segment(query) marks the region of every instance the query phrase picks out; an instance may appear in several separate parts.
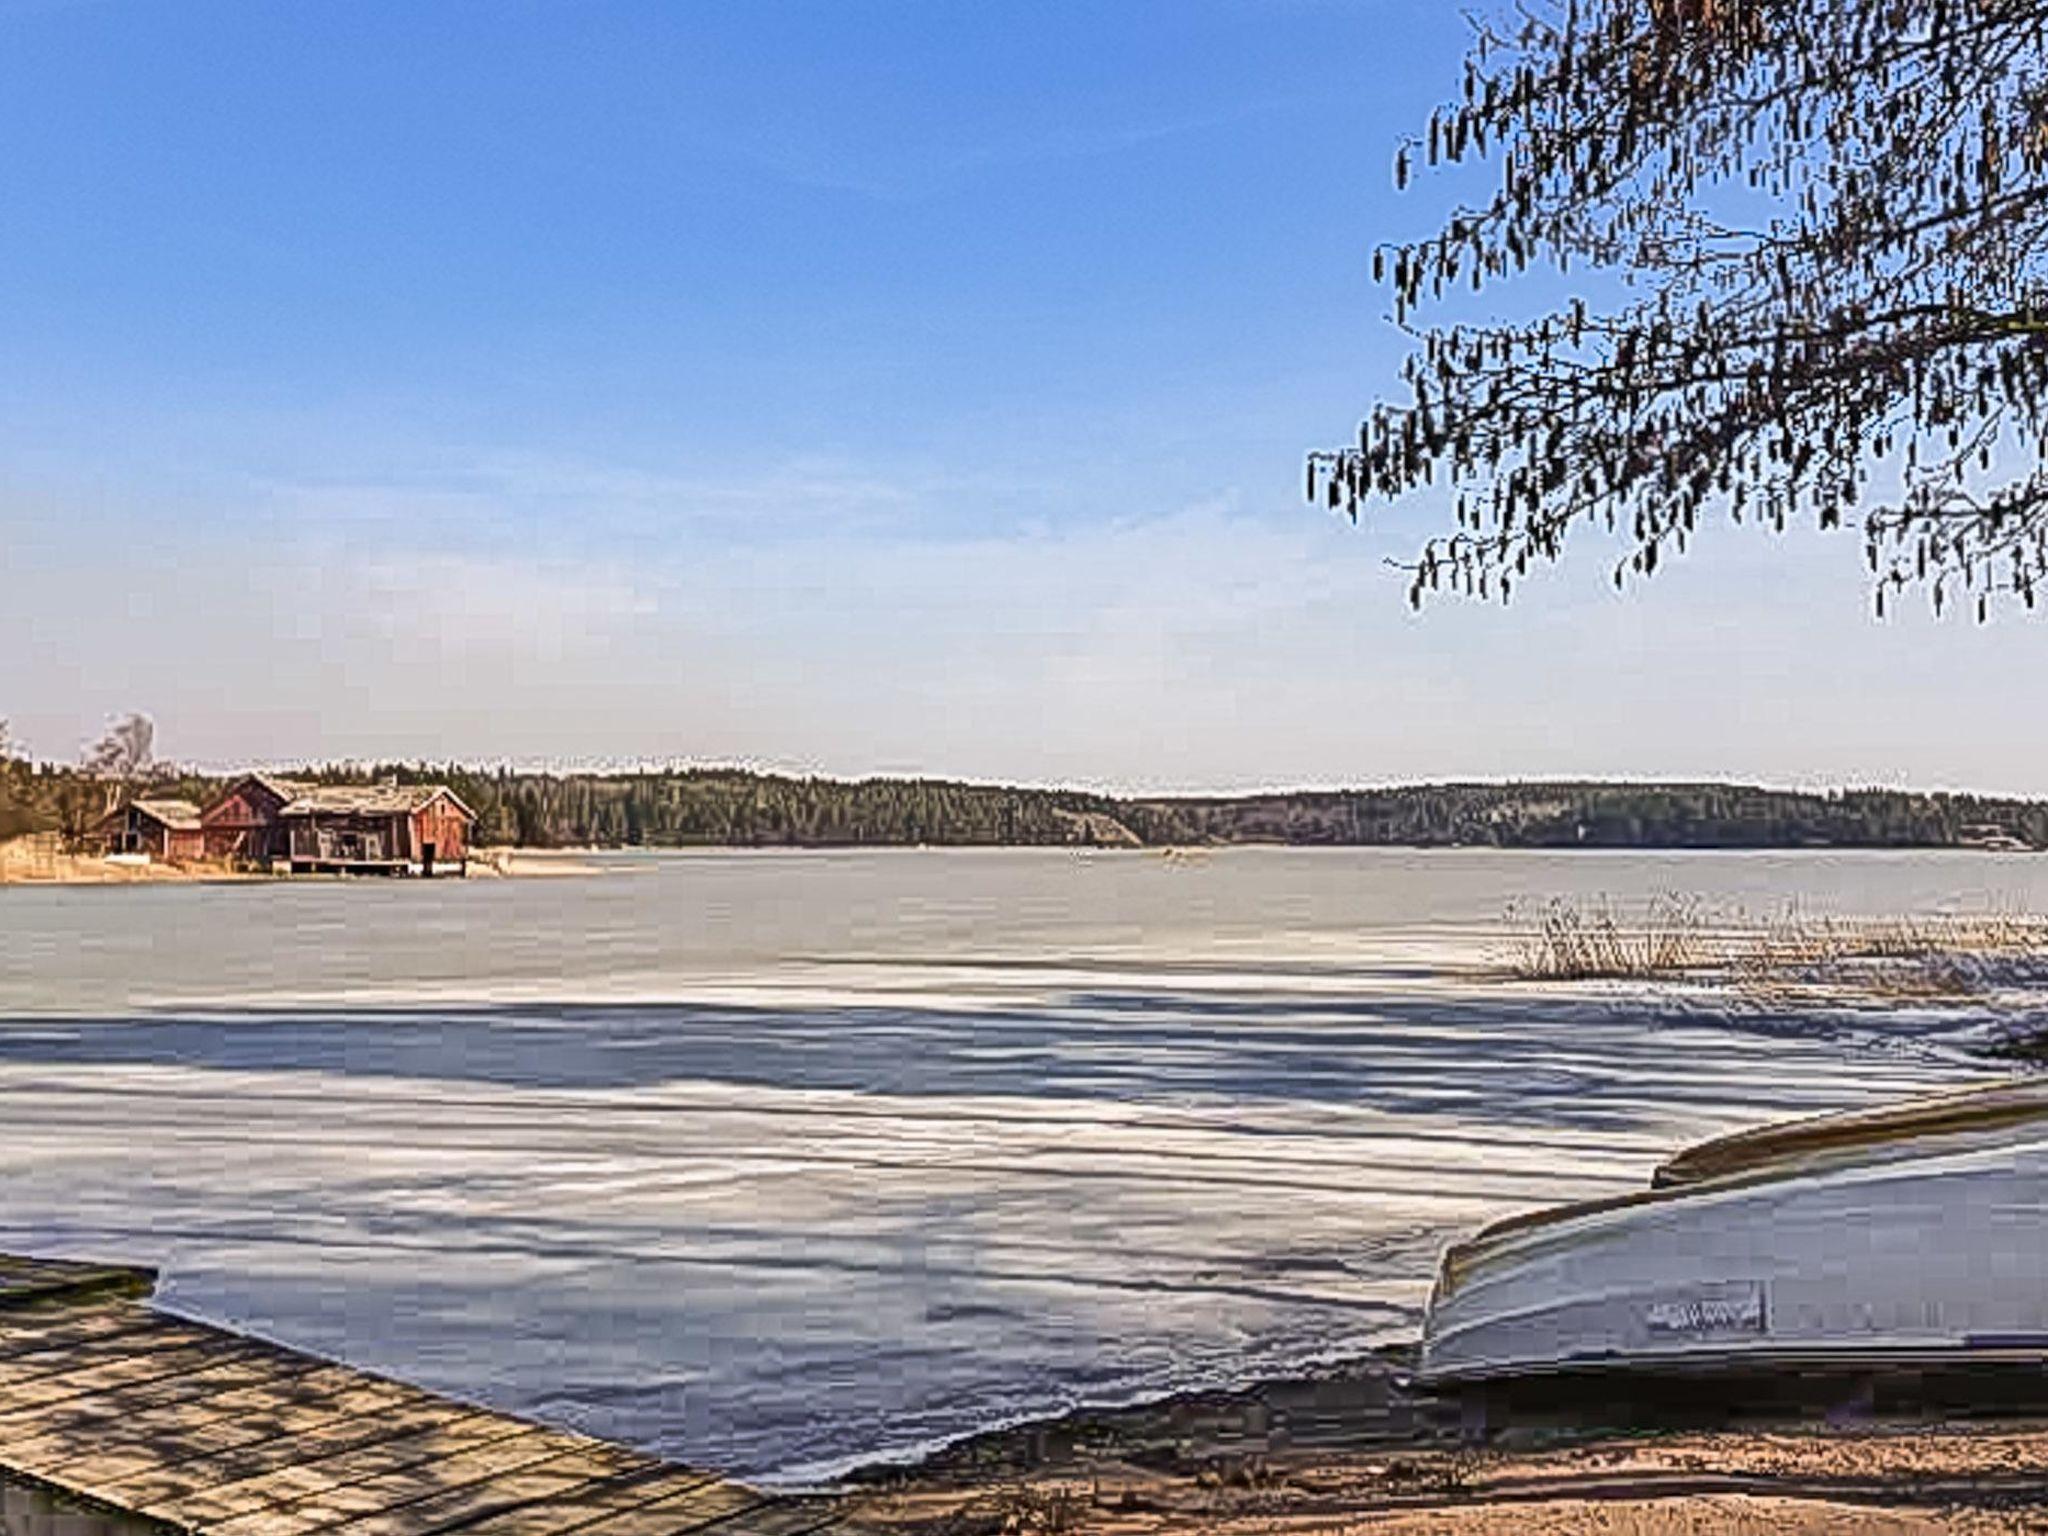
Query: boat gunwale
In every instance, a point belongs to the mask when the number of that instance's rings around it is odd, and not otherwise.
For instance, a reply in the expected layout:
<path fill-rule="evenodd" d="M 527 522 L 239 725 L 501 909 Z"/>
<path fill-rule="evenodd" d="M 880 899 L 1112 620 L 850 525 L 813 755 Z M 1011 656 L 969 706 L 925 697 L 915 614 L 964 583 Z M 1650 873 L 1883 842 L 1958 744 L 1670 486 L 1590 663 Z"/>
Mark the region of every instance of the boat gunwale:
<path fill-rule="evenodd" d="M 1657 1167 L 1652 1180 L 1653 1189 L 1681 1188 L 1717 1180 L 1742 1172 L 1775 1168 L 1804 1155 L 1886 1146 L 1912 1138 L 2004 1129 L 2037 1118 L 2048 1118 L 2048 1082 L 2014 1079 L 1977 1088 L 1915 1098 L 1905 1103 L 1804 1117 L 1732 1133 L 1687 1147 Z"/>
<path fill-rule="evenodd" d="M 1915 1100 L 1904 1105 L 1810 1117 L 1713 1140 L 1679 1154 L 1658 1173 L 1699 1151 L 1771 1133 L 1780 1145 L 1775 1154 L 1730 1161 L 1725 1171 L 1654 1183 L 1647 1188 L 1513 1213 L 1444 1250 L 1429 1300 L 1429 1314 L 1465 1287 L 1478 1270 L 1510 1257 L 1538 1234 L 1554 1237 L 1573 1223 L 1620 1211 L 1750 1189 L 1762 1185 L 1892 1164 L 1893 1160 L 1796 1163 L 1798 1153 L 1822 1154 L 1891 1146 L 1923 1137 L 1938 1138 L 2009 1129 L 2037 1118 L 2048 1122 L 2048 1083 L 2011 1082 Z M 1930 1157 L 1960 1155 L 1969 1148 L 1933 1145 L 1924 1154 Z M 1994 1096 L 2000 1103 L 1977 1103 Z"/>
<path fill-rule="evenodd" d="M 1749 1368 L 1928 1369 L 1968 1365 L 2048 1367 L 2048 1337 L 2038 1345 L 1972 1344 L 1967 1338 L 1946 1342 L 1923 1341 L 1891 1343 L 1861 1340 L 1835 1345 L 1813 1342 L 1786 1343 L 1768 1339 L 1747 1343 L 1721 1341 L 1698 1347 L 1671 1346 L 1663 1349 L 1610 1350 L 1535 1361 L 1511 1361 L 1433 1368 L 1425 1357 L 1412 1374 L 1420 1384 L 1441 1385 L 1523 1378 L 1554 1378 L 1585 1374 L 1615 1375 L 1639 1370 L 1645 1374 L 1738 1372 Z"/>

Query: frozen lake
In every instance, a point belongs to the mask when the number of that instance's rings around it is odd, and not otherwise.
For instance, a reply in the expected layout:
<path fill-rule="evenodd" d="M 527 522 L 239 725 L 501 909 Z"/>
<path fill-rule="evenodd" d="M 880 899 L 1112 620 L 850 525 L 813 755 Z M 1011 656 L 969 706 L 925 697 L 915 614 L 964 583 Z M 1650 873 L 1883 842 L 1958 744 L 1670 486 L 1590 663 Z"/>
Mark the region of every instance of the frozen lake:
<path fill-rule="evenodd" d="M 1734 1126 L 1989 1077 L 1954 1041 L 1955 1019 L 1783 1015 L 1609 988 L 1535 988 L 1494 974 L 1508 904 L 1604 893 L 1625 907 L 1667 890 L 1770 912 L 2048 911 L 2048 860 L 1957 853 L 1573 854 L 1246 849 L 1187 859 L 1036 850 L 615 856 L 598 877 L 466 882 L 0 889 L 0 1248 L 159 1264 L 172 1306 L 508 1408 L 752 1474 L 796 1480 L 1026 1414 L 1269 1373 L 1412 1331 L 1439 1245 L 1507 1210 L 1636 1186 L 1674 1145 Z"/>

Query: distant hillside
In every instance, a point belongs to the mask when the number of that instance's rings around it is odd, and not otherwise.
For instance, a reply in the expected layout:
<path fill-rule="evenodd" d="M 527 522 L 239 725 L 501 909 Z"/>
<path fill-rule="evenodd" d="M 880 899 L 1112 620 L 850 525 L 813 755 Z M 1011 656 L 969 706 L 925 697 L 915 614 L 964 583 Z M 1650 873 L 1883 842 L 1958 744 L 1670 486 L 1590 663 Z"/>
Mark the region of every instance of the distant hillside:
<path fill-rule="evenodd" d="M 830 780 L 707 768 L 615 774 L 543 774 L 412 764 L 292 770 L 294 775 L 332 781 L 447 781 L 479 814 L 478 842 L 530 846 L 801 846 L 1234 844 L 1697 848 L 1872 847 L 1952 846 L 1966 841 L 1966 829 L 1993 827 L 2036 847 L 2048 846 L 2048 802 L 1873 790 L 1811 794 L 1720 784 L 1454 784 L 1226 797 L 1112 797 L 1076 791 L 1005 787 L 920 779 Z M 75 770 L 0 760 L 0 837 L 43 830 L 81 832 L 119 790 Z M 222 785 L 218 778 L 167 772 L 149 780 L 149 791 L 203 800 Z"/>
<path fill-rule="evenodd" d="M 1294 844 L 1552 847 L 1762 848 L 1809 846 L 1955 846 L 1969 827 L 1994 826 L 2033 846 L 2048 846 L 2048 802 L 1871 790 L 1807 794 L 1736 785 L 1533 782 L 1522 784 L 1457 784 L 1216 798 L 1142 800 L 1119 809 L 1120 817 L 1146 842 L 1267 841 Z"/>

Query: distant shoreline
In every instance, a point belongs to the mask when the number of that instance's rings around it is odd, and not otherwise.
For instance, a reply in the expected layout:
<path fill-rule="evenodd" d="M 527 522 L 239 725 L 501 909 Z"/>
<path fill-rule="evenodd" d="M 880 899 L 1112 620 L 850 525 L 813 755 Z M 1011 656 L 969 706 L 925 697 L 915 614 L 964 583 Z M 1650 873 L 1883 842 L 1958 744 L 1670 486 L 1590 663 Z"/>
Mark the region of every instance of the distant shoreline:
<path fill-rule="evenodd" d="M 1808 792 L 1726 783 L 1571 781 L 1412 784 L 1219 796 L 1129 795 L 916 778 L 848 780 L 771 774 L 731 768 L 684 768 L 632 773 L 526 773 L 436 763 L 295 767 L 290 777 L 319 786 L 443 784 L 476 814 L 472 845 L 521 849 L 975 847 L 1041 846 L 1194 849 L 1243 845 L 1678 850 L 1979 847 L 2013 852 L 2048 848 L 2048 800 L 1867 788 Z M 173 798 L 204 807 L 234 780 L 165 768 L 116 780 L 61 766 L 0 759 L 0 837 L 63 832 L 74 844 L 121 798 Z"/>
<path fill-rule="evenodd" d="M 894 854 L 991 852 L 1104 854 L 1197 866 L 1209 858 L 1238 852 L 1399 853 L 1442 855 L 1508 855 L 1684 857 L 1750 855 L 1797 855 L 1960 854 L 2003 860 L 2008 852 L 1957 845 L 1779 845 L 1493 846 L 1458 844 L 1335 844 L 1248 840 L 1236 843 L 1183 846 L 948 843 L 753 843 L 484 848 L 469 855 L 466 878 L 482 881 L 604 877 L 631 873 L 630 869 L 593 861 L 624 856 L 821 855 L 856 853 Z M 96 853 L 46 853 L 25 848 L 32 838 L 0 842 L 0 887 L 161 887 L 378 881 L 379 876 L 290 874 L 212 863 L 116 864 Z"/>
<path fill-rule="evenodd" d="M 184 886 L 356 882 L 383 877 L 289 874 L 211 861 L 184 863 L 117 863 L 98 853 L 65 851 L 46 836 L 0 841 L 0 886 L 89 887 Z M 486 848 L 473 851 L 464 870 L 467 878 L 487 880 L 577 877 L 607 873 L 587 860 L 601 849 L 576 850 Z"/>

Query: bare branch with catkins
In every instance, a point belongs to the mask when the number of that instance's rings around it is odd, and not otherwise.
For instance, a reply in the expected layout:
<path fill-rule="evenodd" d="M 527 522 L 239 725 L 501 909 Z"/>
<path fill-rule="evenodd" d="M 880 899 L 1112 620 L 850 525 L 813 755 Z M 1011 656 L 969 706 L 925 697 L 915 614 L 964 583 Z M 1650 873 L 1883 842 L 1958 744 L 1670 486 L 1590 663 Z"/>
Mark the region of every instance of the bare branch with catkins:
<path fill-rule="evenodd" d="M 1310 457 L 1310 498 L 1353 516 L 1426 487 L 1449 487 L 1453 522 L 1408 564 L 1414 601 L 1443 589 L 1507 598 L 1535 564 L 1557 559 L 1582 524 L 1610 530 L 1622 544 L 1615 581 L 1651 574 L 1716 517 L 1782 530 L 1797 519 L 1860 530 L 1879 608 L 1903 586 L 1923 586 L 1936 607 L 1986 614 L 2001 596 L 2034 606 L 2048 561 L 2048 305 L 2048 0 L 1530 0 L 1511 31 L 1479 30 L 1460 92 L 1395 159 L 1399 183 L 1417 165 L 1484 161 L 1497 171 L 1485 203 L 1454 209 L 1436 235 L 1375 254 L 1397 321 L 1415 336 L 1400 396 L 1374 407 L 1354 445 Z M 1422 326 L 1419 316 L 1457 291 L 1494 285 L 1536 264 L 1625 275 L 1624 301 L 1602 312 L 1581 299 L 1525 322 Z"/>

